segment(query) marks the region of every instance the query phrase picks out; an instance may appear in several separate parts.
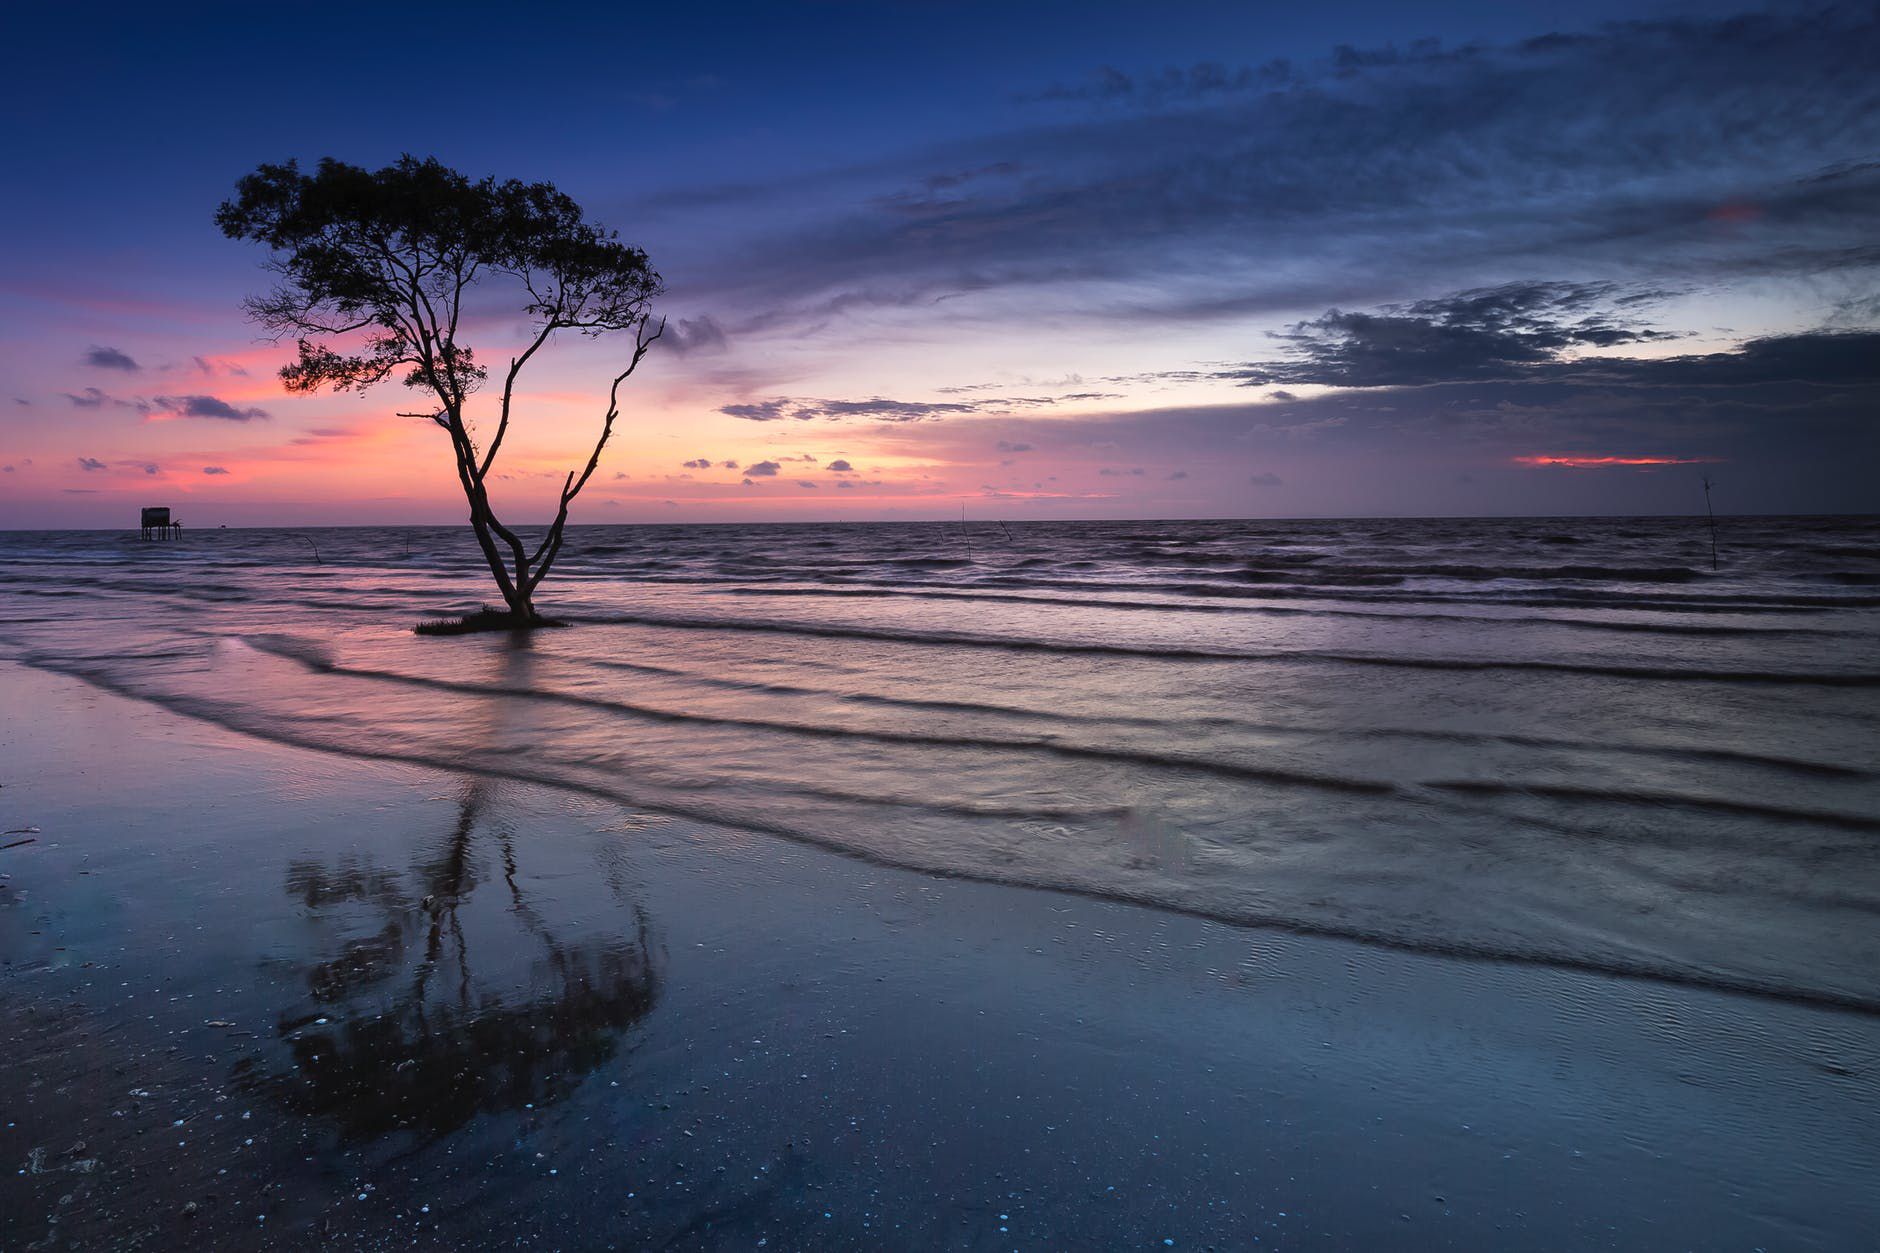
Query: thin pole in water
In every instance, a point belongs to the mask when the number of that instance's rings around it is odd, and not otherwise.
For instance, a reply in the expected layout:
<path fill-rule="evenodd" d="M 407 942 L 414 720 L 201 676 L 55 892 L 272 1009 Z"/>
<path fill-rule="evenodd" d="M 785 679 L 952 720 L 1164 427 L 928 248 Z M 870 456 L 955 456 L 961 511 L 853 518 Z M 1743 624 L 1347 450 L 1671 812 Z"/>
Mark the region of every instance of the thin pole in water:
<path fill-rule="evenodd" d="M 1712 481 L 1707 474 L 1702 477 L 1702 484 L 1704 489 L 1713 560 L 1713 572 L 1718 568 L 1718 558 L 1714 512 L 1711 502 L 1711 495 Z"/>
<path fill-rule="evenodd" d="M 967 528 L 965 506 L 962 501 L 961 508 L 961 517 L 962 535 L 968 560 L 972 561 L 972 552 L 970 540 L 970 534 Z"/>
<path fill-rule="evenodd" d="M 296 537 L 301 539 L 309 544 L 312 549 L 316 560 L 316 564 L 322 564 L 319 552 L 317 546 L 311 538 L 303 534 L 296 533 Z"/>

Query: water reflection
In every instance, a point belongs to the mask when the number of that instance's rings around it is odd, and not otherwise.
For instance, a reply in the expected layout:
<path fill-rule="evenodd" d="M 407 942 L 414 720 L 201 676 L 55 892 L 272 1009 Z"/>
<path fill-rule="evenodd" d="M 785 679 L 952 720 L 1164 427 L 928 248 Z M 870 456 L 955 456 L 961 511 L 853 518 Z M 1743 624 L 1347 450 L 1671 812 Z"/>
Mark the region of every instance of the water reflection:
<path fill-rule="evenodd" d="M 616 1053 L 622 1034 L 652 1009 L 660 986 L 644 911 L 622 901 L 629 923 L 619 931 L 570 941 L 549 911 L 537 909 L 523 888 L 514 830 L 488 816 L 493 785 L 479 780 L 464 788 L 453 828 L 405 872 L 359 857 L 290 863 L 284 885 L 318 935 L 307 951 L 323 955 L 299 968 L 306 1003 L 280 1017 L 278 1030 L 287 1058 L 247 1057 L 234 1068 L 236 1086 L 265 1096 L 292 1114 L 326 1121 L 350 1140 L 403 1131 L 439 1138 L 479 1115 L 560 1101 Z"/>

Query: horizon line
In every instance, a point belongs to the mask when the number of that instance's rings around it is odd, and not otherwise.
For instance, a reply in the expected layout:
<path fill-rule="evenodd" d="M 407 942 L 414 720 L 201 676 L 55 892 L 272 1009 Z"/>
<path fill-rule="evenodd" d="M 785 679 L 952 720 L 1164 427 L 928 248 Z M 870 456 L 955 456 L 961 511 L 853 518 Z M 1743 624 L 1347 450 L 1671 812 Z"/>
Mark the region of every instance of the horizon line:
<path fill-rule="evenodd" d="M 568 529 L 611 527 L 767 527 L 903 525 L 1041 525 L 1308 522 L 1404 521 L 1409 522 L 1476 521 L 1550 521 L 1707 519 L 1705 514 L 1668 512 L 1662 513 L 1410 514 L 1216 515 L 1187 517 L 969 518 L 924 518 L 780 520 L 684 520 L 625 522 L 567 522 Z M 469 522 L 424 523 L 217 524 L 185 527 L 184 532 L 220 531 L 419 529 L 469 529 Z M 1756 520 L 1806 518 L 1880 519 L 1880 511 L 1802 511 L 1773 513 L 1716 513 L 1718 519 Z M 0 534 L 113 534 L 137 528 L 127 525 L 120 527 L 27 527 L 0 525 Z M 548 522 L 516 523 L 515 529 L 548 527 Z"/>

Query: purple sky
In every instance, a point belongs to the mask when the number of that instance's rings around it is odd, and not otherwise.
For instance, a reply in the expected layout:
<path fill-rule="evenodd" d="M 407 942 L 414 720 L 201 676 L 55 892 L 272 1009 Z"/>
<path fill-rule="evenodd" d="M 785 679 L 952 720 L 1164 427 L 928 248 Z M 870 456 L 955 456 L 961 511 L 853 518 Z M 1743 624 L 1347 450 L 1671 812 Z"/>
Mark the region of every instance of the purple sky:
<path fill-rule="evenodd" d="M 286 396 L 273 373 L 290 352 L 257 341 L 239 302 L 268 283 L 259 252 L 221 238 L 210 218 L 238 177 L 261 162 L 331 156 L 371 167 L 412 151 L 480 175 L 552 180 L 649 253 L 666 278 L 671 332 L 633 382 L 625 424 L 576 521 L 952 517 L 1053 517 L 1692 512 L 1708 472 L 1728 512 L 1874 511 L 1880 363 L 1880 7 L 1593 4 L 819 4 L 639 12 L 612 6 L 325 6 L 317 11 L 198 5 L 187 20 L 140 5 L 14 15 L 0 60 L 14 182 L 1 204 L 0 527 L 121 526 L 140 504 L 169 504 L 191 523 L 456 521 L 462 514 L 441 433 L 395 414 L 413 404 L 394 384 L 362 396 Z M 597 422 L 609 345 L 557 343 L 526 390 L 500 501 L 519 520 L 542 518 Z M 493 292 L 470 337 L 483 359 L 502 359 L 524 332 L 520 316 Z"/>

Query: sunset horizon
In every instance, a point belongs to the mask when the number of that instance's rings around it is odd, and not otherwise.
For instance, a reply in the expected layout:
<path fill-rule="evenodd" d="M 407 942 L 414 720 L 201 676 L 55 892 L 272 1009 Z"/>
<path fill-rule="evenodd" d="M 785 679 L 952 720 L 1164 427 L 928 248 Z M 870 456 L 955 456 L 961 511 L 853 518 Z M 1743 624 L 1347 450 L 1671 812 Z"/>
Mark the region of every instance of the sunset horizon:
<path fill-rule="evenodd" d="M 731 0 L 718 4 L 129 4 L 12 6 L 0 48 L 12 185 L 0 213 L 0 1250 L 1324 1250 L 1872 1250 L 1880 1216 L 1880 0 Z"/>
<path fill-rule="evenodd" d="M 705 41 L 687 18 L 661 14 L 638 38 L 665 54 L 647 83 L 578 107 L 585 126 L 541 144 L 568 104 L 525 97 L 415 120 L 390 142 L 344 86 L 386 52 L 363 43 L 325 61 L 333 104 L 272 135 L 213 103 L 246 74 L 229 56 L 265 34 L 207 28 L 155 67 L 135 58 L 135 15 L 89 36 L 112 75 L 78 88 L 23 52 L 73 21 L 43 11 L 23 20 L 5 91 L 56 121 L 23 137 L 18 166 L 40 195 L 0 208 L 13 249 L 0 271 L 10 412 L 0 434 L 0 528 L 114 527 L 141 504 L 165 504 L 202 525 L 441 524 L 460 517 L 447 452 L 390 381 L 359 395 L 289 395 L 277 377 L 294 344 L 260 341 L 241 308 L 271 277 L 210 221 L 238 177 L 262 162 L 438 157 L 468 175 L 551 180 L 651 257 L 669 330 L 627 390 L 620 424 L 574 522 L 937 519 L 967 511 L 1021 518 L 1625 515 L 1700 511 L 1677 467 L 1713 467 L 1726 513 L 1875 512 L 1880 492 L 1856 466 L 1880 453 L 1869 416 L 1880 395 L 1880 313 L 1875 304 L 1870 17 L 1857 8 L 1587 10 L 1568 27 L 1469 4 L 1423 18 L 1361 3 L 1260 22 L 1209 5 L 1123 49 L 1098 17 L 1066 29 L 1041 5 L 1004 20 L 1054 31 L 1034 56 L 999 57 L 954 24 L 916 10 L 832 10 L 821 42 L 799 21 L 759 15 Z M 520 387 L 508 464 L 491 491 L 520 520 L 553 515 L 553 483 L 585 450 L 603 402 L 608 346 L 566 335 L 547 345 Z M 522 323 L 498 301 L 474 307 L 463 334 L 484 361 L 502 362 L 524 343 Z M 188 154 L 154 165 L 143 137 L 165 126 L 193 134 Z M 529 25 L 508 51 L 524 64 L 557 56 L 549 32 Z M 924 70 L 884 77 L 863 48 L 893 48 Z M 871 112 L 834 106 L 862 97 L 920 120 L 884 130 Z M 820 69 L 829 91 L 792 95 L 784 83 Z M 475 12 L 445 39 L 472 46 L 482 29 Z M 767 54 L 778 37 L 802 51 L 786 69 Z M 134 111 L 136 126 L 100 129 L 94 118 Z M 470 420 L 489 421 L 488 394 L 471 397 Z"/>

